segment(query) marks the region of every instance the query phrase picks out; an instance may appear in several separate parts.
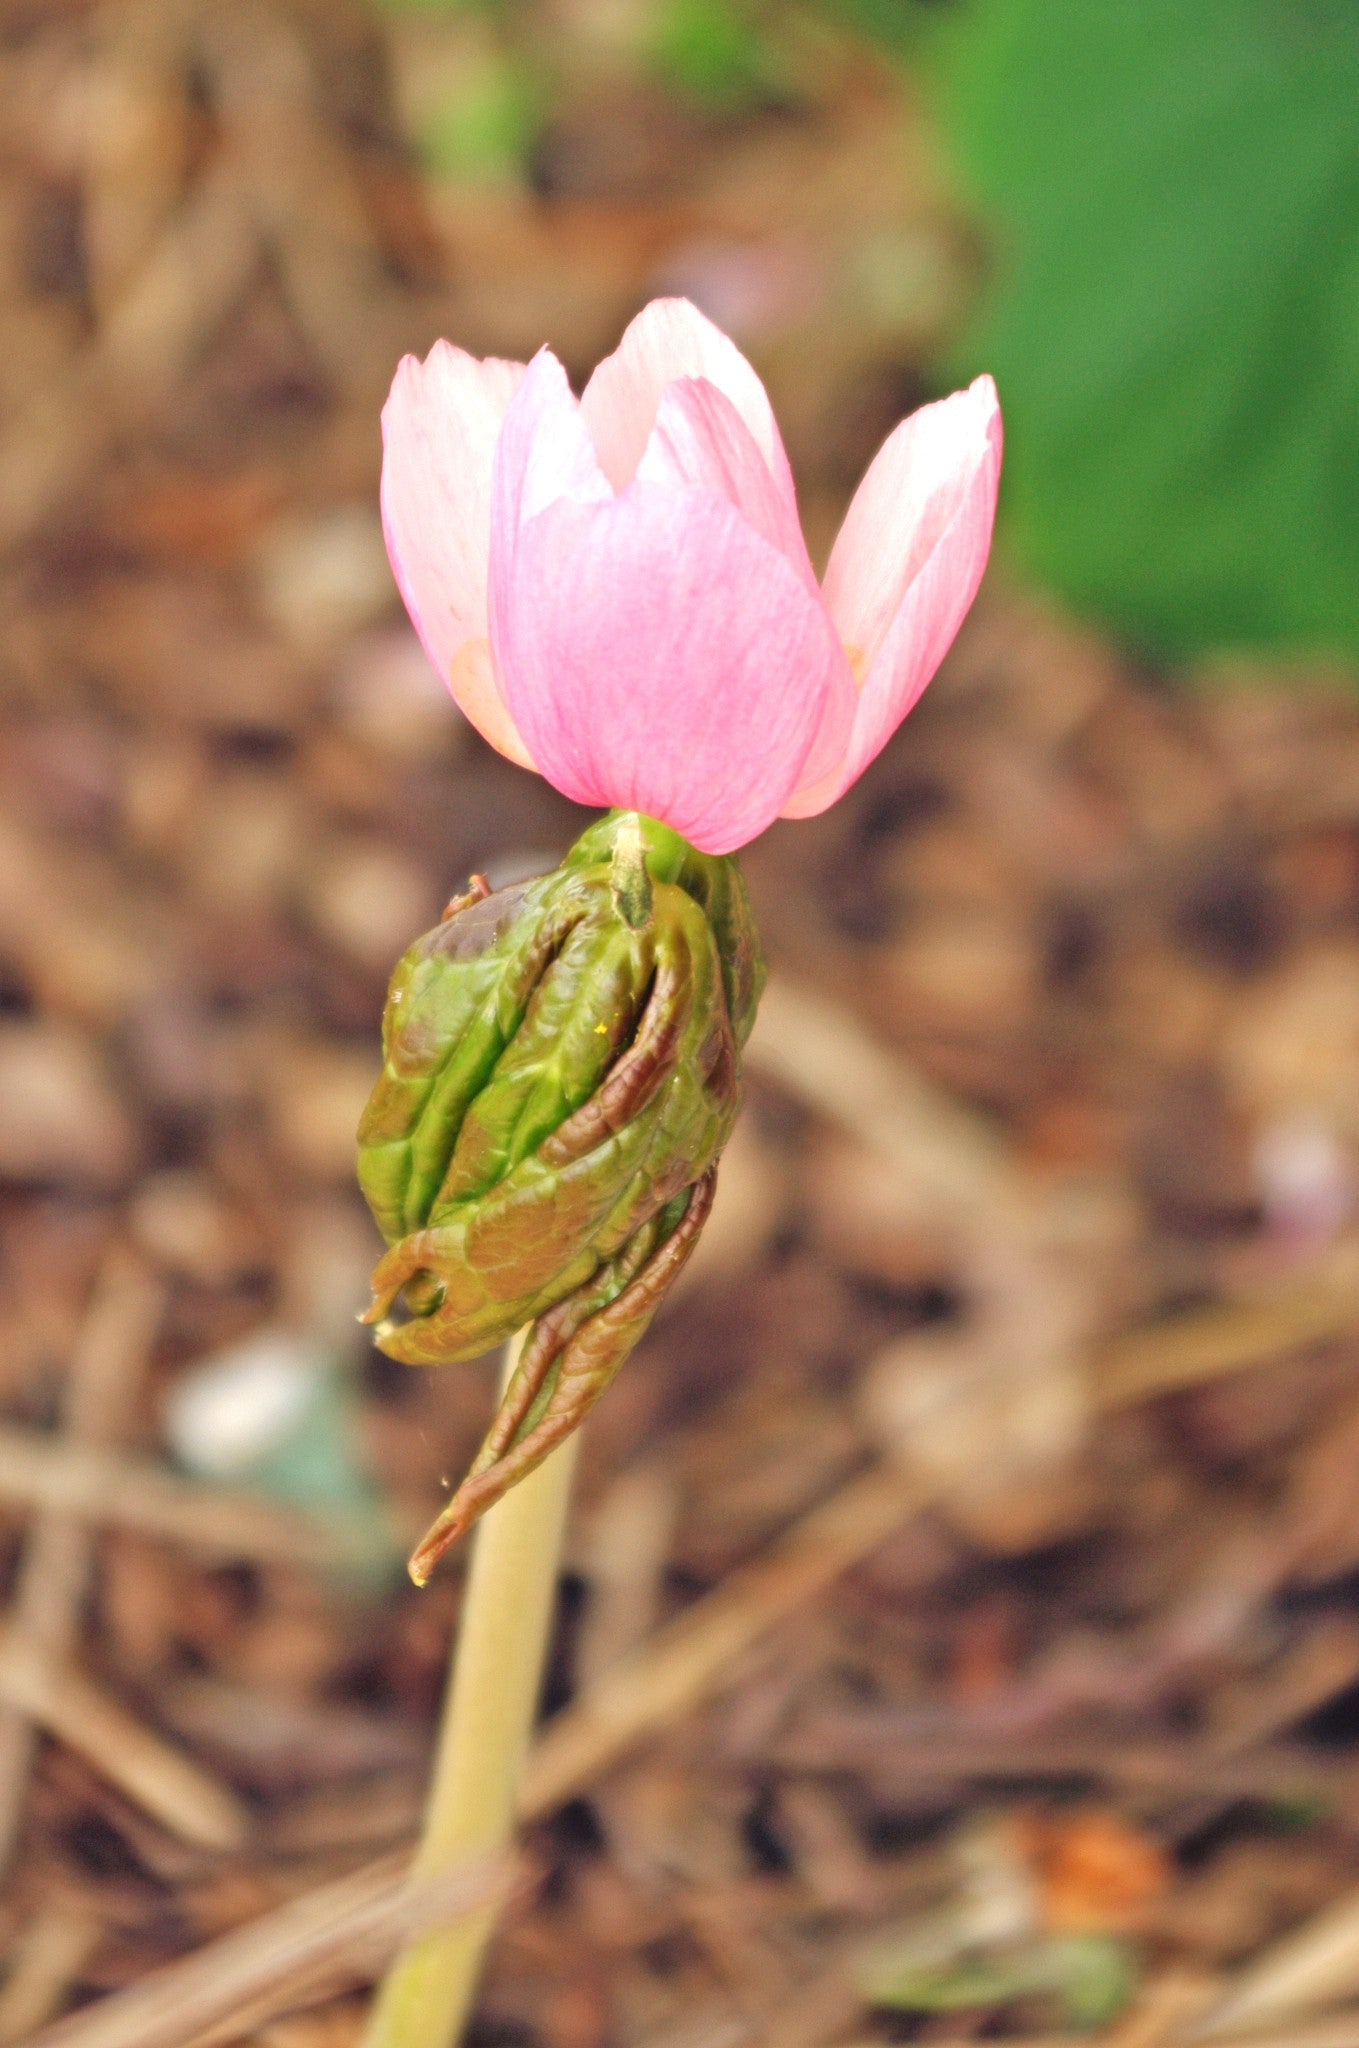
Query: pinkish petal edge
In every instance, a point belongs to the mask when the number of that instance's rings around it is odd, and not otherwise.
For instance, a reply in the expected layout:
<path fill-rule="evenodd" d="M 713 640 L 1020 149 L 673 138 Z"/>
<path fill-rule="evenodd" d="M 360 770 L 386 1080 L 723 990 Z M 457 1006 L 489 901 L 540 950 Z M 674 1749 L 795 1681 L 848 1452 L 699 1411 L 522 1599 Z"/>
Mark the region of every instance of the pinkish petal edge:
<path fill-rule="evenodd" d="M 782 815 L 805 818 L 826 809 L 858 778 L 912 708 L 938 669 L 976 595 L 989 556 L 1001 464 L 1002 424 L 994 384 L 985 376 L 968 390 L 915 414 L 892 434 L 860 486 L 837 540 L 825 581 L 828 607 L 864 678 L 848 747 L 839 767 L 817 781 L 805 774 Z"/>
<path fill-rule="evenodd" d="M 832 550 L 823 583 L 826 602 L 844 642 L 860 651 L 867 674 L 907 591 L 957 511 L 977 475 L 999 451 L 999 408 L 993 380 L 984 376 L 967 389 L 919 409 L 895 429 L 871 463 L 852 500 Z"/>
<path fill-rule="evenodd" d="M 725 394 L 746 423 L 778 489 L 792 502 L 795 497 L 791 475 L 774 413 L 760 378 L 734 343 L 690 302 L 679 297 L 652 300 L 629 324 L 616 351 L 595 367 L 580 403 L 603 468 L 616 489 L 622 489 L 635 474 L 653 429 L 665 386 L 685 378 L 704 378 Z"/>
<path fill-rule="evenodd" d="M 490 492 L 491 569 L 493 582 L 495 559 L 513 545 L 518 529 L 544 509 L 563 498 L 585 501 L 610 497 L 612 490 L 598 460 L 580 403 L 572 392 L 563 366 L 549 348 L 541 348 L 527 366 L 504 415 L 494 453 Z"/>
<path fill-rule="evenodd" d="M 523 766 L 533 765 L 496 688 L 487 660 L 478 650 L 486 646 L 492 480 L 496 443 L 525 366 L 496 359 L 479 361 L 446 341 L 437 341 L 423 362 L 409 354 L 399 364 L 382 416 L 383 456 L 380 501 L 387 550 L 397 585 L 429 660 L 468 718 L 496 748 Z"/>

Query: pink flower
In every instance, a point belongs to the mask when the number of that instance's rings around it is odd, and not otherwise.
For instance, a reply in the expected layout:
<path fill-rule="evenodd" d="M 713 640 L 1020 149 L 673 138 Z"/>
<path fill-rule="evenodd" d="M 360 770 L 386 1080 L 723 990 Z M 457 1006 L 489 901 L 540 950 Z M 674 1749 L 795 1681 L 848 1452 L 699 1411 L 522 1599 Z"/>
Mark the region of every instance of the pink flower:
<path fill-rule="evenodd" d="M 975 595 L 989 550 L 1001 454 L 1000 409 L 989 377 L 901 422 L 878 453 L 853 499 L 819 589 L 801 532 L 790 468 L 763 384 L 733 344 L 686 300 L 650 303 L 576 399 L 555 356 L 543 349 L 528 366 L 474 358 L 445 342 L 400 363 L 383 416 L 382 508 L 389 555 L 405 602 L 430 659 L 466 715 L 493 746 L 580 803 L 636 809 L 665 821 L 709 853 L 730 852 L 780 816 L 810 816 L 834 802 L 878 753 L 936 671 Z"/>

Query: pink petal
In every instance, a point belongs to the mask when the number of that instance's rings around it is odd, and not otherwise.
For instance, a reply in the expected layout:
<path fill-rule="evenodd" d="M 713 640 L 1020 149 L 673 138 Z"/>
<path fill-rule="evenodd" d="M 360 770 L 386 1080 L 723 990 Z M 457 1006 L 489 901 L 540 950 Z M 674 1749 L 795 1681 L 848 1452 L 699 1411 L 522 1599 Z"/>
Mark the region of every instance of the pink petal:
<path fill-rule="evenodd" d="M 779 490 L 794 503 L 793 482 L 774 415 L 760 378 L 732 342 L 686 299 L 670 298 L 651 301 L 628 326 L 616 351 L 597 366 L 580 401 L 602 467 L 616 489 L 622 489 L 637 471 L 667 385 L 685 378 L 704 378 L 725 394 L 744 420 Z"/>
<path fill-rule="evenodd" d="M 775 479 L 750 430 L 732 400 L 707 378 L 683 378 L 668 385 L 662 394 L 655 423 L 636 471 L 637 477 L 683 489 L 716 492 L 727 499 L 761 535 L 781 550 L 815 588 L 815 577 L 805 544 L 789 477 L 787 490 Z"/>
<path fill-rule="evenodd" d="M 524 366 L 491 358 L 483 363 L 445 341 L 437 341 L 424 363 L 409 354 L 399 364 L 382 417 L 384 451 L 381 490 L 383 525 L 394 577 L 430 661 L 467 716 L 498 749 L 524 765 L 531 765 L 482 657 L 464 652 L 470 642 L 485 641 L 488 628 L 487 588 L 494 453 L 503 421 Z"/>
<path fill-rule="evenodd" d="M 491 500 L 491 522 L 496 550 L 502 549 L 525 523 L 562 497 L 584 502 L 610 497 L 612 489 L 599 463 L 580 403 L 571 392 L 564 368 L 550 350 L 543 347 L 528 366 L 505 413 L 495 453 Z"/>
<path fill-rule="evenodd" d="M 855 495 L 832 552 L 824 583 L 827 606 L 863 680 L 849 745 L 839 769 L 815 783 L 806 775 L 783 815 L 808 817 L 826 808 L 862 773 L 919 698 L 950 646 L 980 584 L 990 547 L 1001 460 L 1001 420 L 994 384 L 985 376 L 964 391 L 919 411 L 895 430 L 879 452 Z"/>
<path fill-rule="evenodd" d="M 504 569 L 493 546 L 492 639 L 505 696 L 542 774 L 578 802 L 636 808 L 669 823 L 707 852 L 727 852 L 753 838 L 777 815 L 802 770 L 845 661 L 827 614 L 792 564 L 722 499 L 638 480 L 618 499 L 604 503 L 559 502 L 525 523 Z"/>
<path fill-rule="evenodd" d="M 999 461 L 999 407 L 991 378 L 980 378 L 966 391 L 922 408 L 898 426 L 874 459 L 852 501 L 831 555 L 824 582 L 826 601 L 844 641 L 860 650 L 870 669 L 905 594 L 983 469 L 990 465 L 994 481 Z"/>

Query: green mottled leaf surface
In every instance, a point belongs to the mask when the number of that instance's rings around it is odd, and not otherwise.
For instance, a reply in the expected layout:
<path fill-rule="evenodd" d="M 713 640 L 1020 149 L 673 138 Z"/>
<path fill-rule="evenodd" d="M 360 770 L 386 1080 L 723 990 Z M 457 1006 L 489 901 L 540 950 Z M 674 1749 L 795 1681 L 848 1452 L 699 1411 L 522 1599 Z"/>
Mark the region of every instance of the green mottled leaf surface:
<path fill-rule="evenodd" d="M 415 943 L 393 974 L 384 1022 L 384 1065 L 358 1134 L 360 1183 L 391 1250 L 373 1277 L 382 1313 L 404 1289 L 408 1320 L 382 1323 L 377 1340 L 390 1355 L 415 1363 L 443 1363 L 482 1352 L 590 1281 L 648 1219 L 699 1179 L 719 1154 L 735 1116 L 740 1047 L 753 1019 L 760 970 L 748 905 L 735 862 L 703 856 L 667 828 L 644 820 L 646 865 L 654 886 L 652 918 L 636 932 L 619 915 L 609 879 L 616 817 L 592 827 L 553 874 L 472 903 Z M 654 1041 L 639 1084 L 614 1104 L 628 1067 Z"/>

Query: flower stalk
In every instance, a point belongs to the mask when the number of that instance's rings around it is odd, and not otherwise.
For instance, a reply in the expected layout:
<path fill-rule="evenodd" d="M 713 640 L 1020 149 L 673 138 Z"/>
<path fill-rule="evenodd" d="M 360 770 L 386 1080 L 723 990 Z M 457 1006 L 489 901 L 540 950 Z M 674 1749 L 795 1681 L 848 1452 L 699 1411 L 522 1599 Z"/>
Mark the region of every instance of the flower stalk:
<path fill-rule="evenodd" d="M 561 1546 L 578 1441 L 571 1437 L 488 1511 L 476 1532 L 420 1844 L 411 1869 L 415 1878 L 433 1878 L 469 1859 L 496 1856 L 512 1839 L 519 1784 L 540 1691 L 555 1601 Z M 397 1959 L 376 1995 L 363 2048 L 454 2048 L 470 2010 L 497 1910 L 494 1903 L 416 1938 Z M 507 1346 L 505 1384 L 511 1379 L 523 1339 Z"/>

